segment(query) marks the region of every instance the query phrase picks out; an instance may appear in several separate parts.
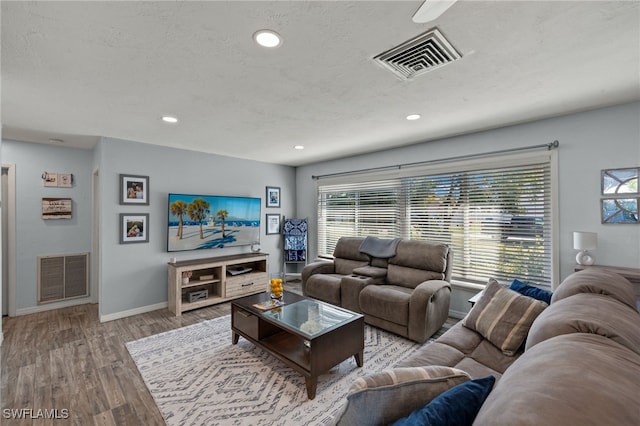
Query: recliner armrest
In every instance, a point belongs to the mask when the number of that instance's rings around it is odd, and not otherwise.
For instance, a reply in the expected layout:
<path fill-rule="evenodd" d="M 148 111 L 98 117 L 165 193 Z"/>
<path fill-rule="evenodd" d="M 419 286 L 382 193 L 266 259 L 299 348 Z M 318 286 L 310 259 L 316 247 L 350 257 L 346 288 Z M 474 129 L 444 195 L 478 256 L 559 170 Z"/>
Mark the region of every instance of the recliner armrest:
<path fill-rule="evenodd" d="M 387 269 L 385 268 L 370 266 L 359 267 L 354 269 L 353 272 L 354 274 L 374 278 L 382 278 L 386 277 L 387 273 Z"/>
<path fill-rule="evenodd" d="M 306 265 L 303 269 L 301 276 L 302 284 L 302 289 L 304 295 L 305 293 L 305 288 L 307 280 L 314 274 L 330 274 L 335 273 L 335 264 L 331 261 L 317 261 Z"/>
<path fill-rule="evenodd" d="M 304 267 L 302 273 L 302 278 L 305 282 L 311 275 L 316 274 L 326 274 L 335 273 L 335 264 L 331 261 L 320 261 L 314 262 L 309 264 Z"/>
<path fill-rule="evenodd" d="M 447 319 L 448 315 L 450 300 L 451 286 L 449 282 L 442 280 L 429 280 L 423 282 L 416 287 L 412 293 L 409 302 L 409 326 L 408 333 L 410 339 L 420 342 L 423 342 L 437 331 Z"/>
<path fill-rule="evenodd" d="M 417 286 L 412 293 L 411 299 L 429 299 L 441 289 L 445 287 L 451 289 L 451 286 L 449 282 L 442 280 L 429 280 L 423 282 Z"/>

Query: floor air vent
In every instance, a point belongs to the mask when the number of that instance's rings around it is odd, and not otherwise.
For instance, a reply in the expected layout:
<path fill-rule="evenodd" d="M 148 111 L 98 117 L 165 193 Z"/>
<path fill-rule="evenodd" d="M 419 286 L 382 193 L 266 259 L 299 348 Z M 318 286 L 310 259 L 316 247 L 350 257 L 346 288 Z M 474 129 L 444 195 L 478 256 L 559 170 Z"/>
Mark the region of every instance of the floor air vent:
<path fill-rule="evenodd" d="M 60 301 L 73 298 L 88 296 L 89 266 L 89 257 L 87 252 L 82 254 L 43 256 L 38 256 L 38 304 Z"/>
<path fill-rule="evenodd" d="M 374 60 L 404 80 L 408 80 L 416 76 L 438 68 L 461 58 L 461 56 L 449 42 L 444 37 L 436 27 L 412 39 L 405 42 L 398 46 L 376 56 Z"/>

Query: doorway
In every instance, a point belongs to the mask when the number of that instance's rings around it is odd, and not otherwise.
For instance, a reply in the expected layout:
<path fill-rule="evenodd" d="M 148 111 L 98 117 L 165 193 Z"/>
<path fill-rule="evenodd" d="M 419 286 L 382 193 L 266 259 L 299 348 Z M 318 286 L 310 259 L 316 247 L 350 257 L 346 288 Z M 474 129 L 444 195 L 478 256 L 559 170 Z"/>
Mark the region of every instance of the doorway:
<path fill-rule="evenodd" d="M 91 271 L 91 291 L 90 289 L 92 303 L 99 303 L 100 297 L 100 232 L 100 197 L 99 172 L 96 168 L 93 173 L 92 178 L 92 232 L 91 236 L 92 240 Z"/>
<path fill-rule="evenodd" d="M 1 268 L 2 274 L 2 316 L 16 316 L 16 260 L 15 255 L 16 244 L 15 199 L 15 164 L 2 165 L 1 182 L 1 211 L 2 259 L 2 264 Z"/>

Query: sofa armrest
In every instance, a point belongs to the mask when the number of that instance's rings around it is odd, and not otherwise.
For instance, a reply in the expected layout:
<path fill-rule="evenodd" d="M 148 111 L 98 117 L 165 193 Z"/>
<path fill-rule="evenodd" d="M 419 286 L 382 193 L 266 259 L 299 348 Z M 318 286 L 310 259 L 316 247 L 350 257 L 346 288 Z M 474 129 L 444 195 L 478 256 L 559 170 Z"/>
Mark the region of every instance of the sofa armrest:
<path fill-rule="evenodd" d="M 302 282 L 301 287 L 303 295 L 306 295 L 306 285 L 307 281 L 312 275 L 317 274 L 330 274 L 335 273 L 335 264 L 331 261 L 327 261 L 321 260 L 306 265 L 303 269 L 301 274 L 301 278 Z"/>
<path fill-rule="evenodd" d="M 355 312 L 362 313 L 362 309 L 360 308 L 359 299 L 360 292 L 367 286 L 373 284 L 378 283 L 379 279 L 365 276 L 352 274 L 353 275 L 347 275 L 342 278 L 340 283 L 341 291 L 341 306 L 347 309 Z"/>
<path fill-rule="evenodd" d="M 440 329 L 448 317 L 450 301 L 451 285 L 447 281 L 441 280 L 428 280 L 418 285 L 412 293 L 409 303 L 409 328 L 408 333 L 410 339 L 423 342 Z"/>
<path fill-rule="evenodd" d="M 406 416 L 416 409 L 425 405 L 443 392 L 457 385 L 470 380 L 470 376 L 462 370 L 443 366 L 425 366 L 421 367 L 413 367 L 397 368 L 359 378 L 353 383 L 347 395 L 347 400 L 343 409 L 334 420 L 334 425 L 342 426 L 349 425 L 385 425 Z"/>

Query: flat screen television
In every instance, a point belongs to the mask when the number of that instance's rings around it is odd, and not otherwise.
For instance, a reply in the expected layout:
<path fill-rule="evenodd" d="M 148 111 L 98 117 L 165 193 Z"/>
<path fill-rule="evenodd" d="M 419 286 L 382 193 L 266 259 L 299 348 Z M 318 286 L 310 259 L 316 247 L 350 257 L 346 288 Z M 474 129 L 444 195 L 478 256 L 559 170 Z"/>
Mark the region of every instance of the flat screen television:
<path fill-rule="evenodd" d="M 192 250 L 200 250 L 249 245 L 259 241 L 261 209 L 261 199 L 250 197 L 220 196 L 185 194 L 177 194 L 169 193 L 168 198 L 168 215 L 167 248 L 168 252 Z"/>

